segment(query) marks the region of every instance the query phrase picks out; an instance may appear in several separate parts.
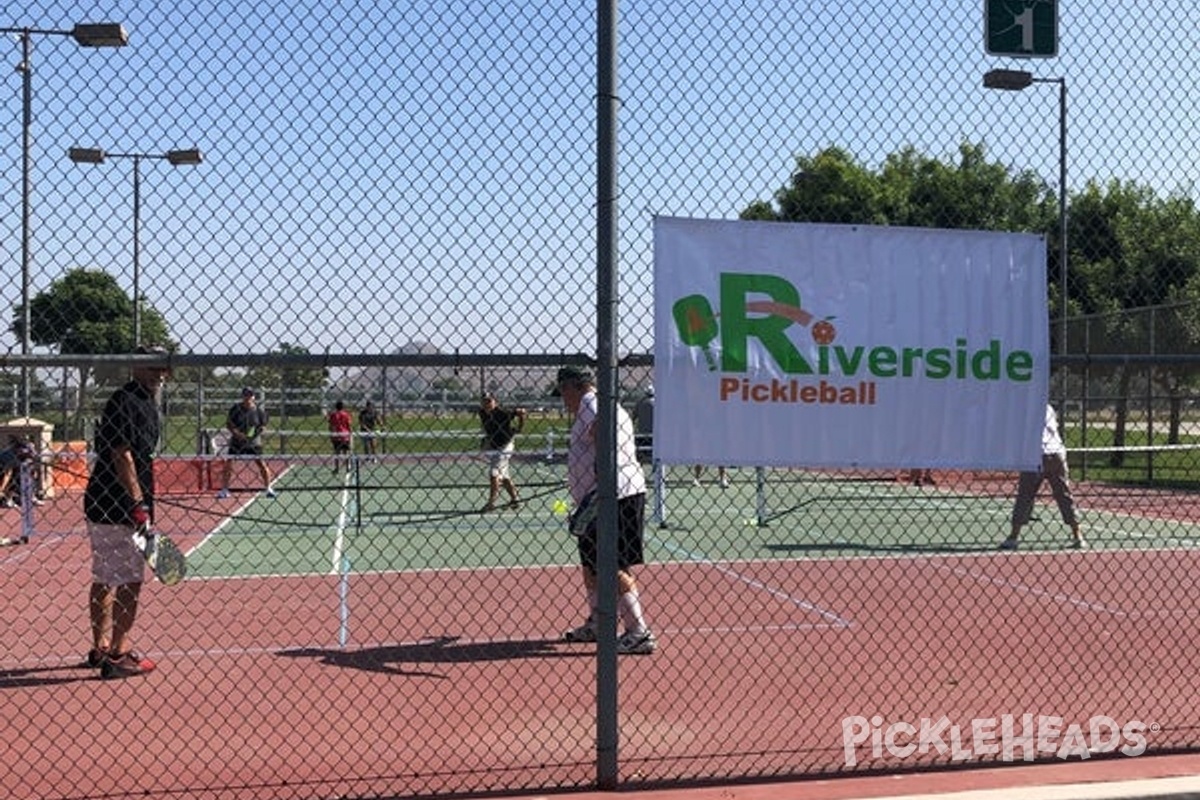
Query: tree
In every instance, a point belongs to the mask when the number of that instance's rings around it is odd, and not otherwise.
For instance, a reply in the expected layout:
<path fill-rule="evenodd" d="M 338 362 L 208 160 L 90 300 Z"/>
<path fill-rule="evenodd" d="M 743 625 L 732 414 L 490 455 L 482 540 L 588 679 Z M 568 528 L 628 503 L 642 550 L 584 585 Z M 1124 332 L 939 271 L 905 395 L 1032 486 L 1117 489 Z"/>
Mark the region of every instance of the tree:
<path fill-rule="evenodd" d="M 1053 232 L 1057 209 L 1055 198 L 1042 181 L 1030 172 L 1014 174 L 1001 164 L 986 161 L 983 145 L 961 144 L 957 161 L 950 164 L 922 155 L 910 146 L 888 157 L 879 173 L 873 173 L 840 148 L 828 148 L 811 157 L 798 157 L 788 185 L 774 192 L 773 202 L 755 201 L 740 214 L 742 219 L 999 230 Z"/>
<path fill-rule="evenodd" d="M 790 184 L 776 191 L 773 206 L 766 202 L 755 202 L 740 215 L 744 219 L 782 221 L 875 224 L 888 224 L 882 209 L 881 189 L 877 176 L 856 162 L 850 154 L 838 148 L 827 148 L 811 158 L 797 157 Z"/>
<path fill-rule="evenodd" d="M 30 301 L 30 340 L 37 345 L 57 347 L 61 354 L 104 354 L 127 353 L 132 351 L 134 304 L 113 277 L 104 271 L 79 268 L 70 271 Z M 143 343 L 173 348 L 165 318 L 143 300 L 141 319 Z M 17 304 L 11 329 L 17 337 L 23 337 L 23 306 Z"/>
<path fill-rule="evenodd" d="M 94 355 L 128 353 L 133 349 L 133 302 L 112 276 L 101 270 L 78 268 L 68 272 L 30 300 L 30 340 L 34 345 L 56 347 L 61 354 L 77 354 Z M 168 327 L 163 316 L 147 304 L 143 298 L 141 321 L 143 343 L 176 349 L 175 343 L 170 340 Z M 19 339 L 24 337 L 23 305 L 15 306 L 11 330 Z M 82 393 L 91 376 L 90 367 L 80 367 L 78 392 Z"/>
<path fill-rule="evenodd" d="M 1103 186 L 1090 181 L 1071 203 L 1071 308 L 1088 316 L 1086 347 L 1089 351 L 1117 354 L 1155 353 L 1162 354 L 1193 353 L 1200 349 L 1200 330 L 1194 323 L 1200 311 L 1200 214 L 1191 198 L 1179 193 L 1160 198 L 1152 189 L 1116 179 Z M 1150 379 L 1166 393 L 1169 405 L 1168 442 L 1178 444 L 1183 406 L 1196 384 L 1196 376 L 1184 367 L 1156 367 L 1149 370 Z M 1112 370 L 1117 384 L 1115 446 L 1124 445 L 1133 368 L 1123 365 Z M 1111 459 L 1118 465 L 1122 454 L 1118 450 Z"/>
<path fill-rule="evenodd" d="M 812 157 L 798 156 L 788 185 L 776 191 L 772 202 L 755 201 L 739 215 L 744 219 L 776 221 L 863 224 L 1037 232 L 1046 235 L 1050 244 L 1050 268 L 1048 272 L 1048 316 L 1056 306 L 1059 266 L 1057 227 L 1057 198 L 1033 172 L 1014 173 L 1007 167 L 987 160 L 983 145 L 962 143 L 955 162 L 946 163 L 924 155 L 909 146 L 887 157 L 879 172 L 872 172 L 843 150 L 831 146 Z"/>

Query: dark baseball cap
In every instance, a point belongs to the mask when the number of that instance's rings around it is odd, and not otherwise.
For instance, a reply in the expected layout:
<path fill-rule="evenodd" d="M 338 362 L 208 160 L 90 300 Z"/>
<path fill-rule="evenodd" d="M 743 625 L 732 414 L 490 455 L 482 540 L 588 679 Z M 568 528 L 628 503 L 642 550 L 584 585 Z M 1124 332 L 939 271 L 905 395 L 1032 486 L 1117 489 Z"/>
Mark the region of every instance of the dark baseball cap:
<path fill-rule="evenodd" d="M 576 385 L 594 385 L 594 377 L 591 371 L 586 369 L 574 366 L 565 366 L 558 370 L 556 376 L 556 385 L 555 389 L 552 393 L 553 396 L 561 396 L 561 386 L 568 383 Z"/>
<path fill-rule="evenodd" d="M 241 397 L 255 397 L 255 391 L 250 387 L 243 387 L 241 390 Z"/>
<path fill-rule="evenodd" d="M 134 349 L 134 355 L 151 355 L 169 357 L 171 353 L 165 348 L 160 346 L 140 345 Z M 135 365 L 134 369 L 145 369 L 171 371 L 171 367 L 169 363 L 163 363 L 161 364 Z"/>

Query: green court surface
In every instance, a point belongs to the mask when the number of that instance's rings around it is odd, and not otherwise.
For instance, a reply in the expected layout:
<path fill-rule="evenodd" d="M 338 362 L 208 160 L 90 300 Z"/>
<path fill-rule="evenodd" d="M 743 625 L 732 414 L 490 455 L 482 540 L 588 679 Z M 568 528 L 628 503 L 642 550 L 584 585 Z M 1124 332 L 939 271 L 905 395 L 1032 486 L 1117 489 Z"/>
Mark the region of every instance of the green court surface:
<path fill-rule="evenodd" d="M 479 512 L 486 495 L 486 465 L 475 459 L 429 460 L 419 464 L 362 463 L 356 470 L 334 472 L 327 464 L 291 466 L 279 474 L 275 499 L 247 491 L 221 502 L 218 523 L 187 538 L 191 576 L 216 577 L 567 566 L 577 564 L 574 539 L 566 532 L 564 465 L 531 459 L 513 464 L 513 476 L 523 495 L 521 508 Z M 690 469 L 674 468 L 664 488 L 648 477 L 646 553 L 648 563 L 992 553 L 1008 532 L 1016 476 L 983 479 L 968 473 L 948 473 L 934 486 L 913 487 L 885 475 L 824 474 L 808 471 L 736 469 L 729 488 L 718 487 L 712 470 L 703 486 L 692 486 Z M 1194 493 L 1082 483 L 1074 487 L 1090 551 L 1197 547 L 1200 543 L 1200 515 Z M 1068 533 L 1044 486 L 1033 520 L 1022 532 L 1020 552 L 1069 550 Z"/>

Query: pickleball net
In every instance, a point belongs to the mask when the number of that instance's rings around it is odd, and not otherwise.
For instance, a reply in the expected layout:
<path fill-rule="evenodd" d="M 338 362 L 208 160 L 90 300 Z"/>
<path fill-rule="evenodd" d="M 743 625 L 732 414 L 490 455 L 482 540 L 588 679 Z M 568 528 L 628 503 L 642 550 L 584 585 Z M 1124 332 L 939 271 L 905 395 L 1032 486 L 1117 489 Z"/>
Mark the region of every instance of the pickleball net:
<path fill-rule="evenodd" d="M 933 482 L 911 482 L 909 470 L 770 468 L 740 467 L 727 470 L 729 488 L 721 488 L 716 467 L 705 467 L 697 487 L 692 465 L 647 466 L 647 525 L 721 531 L 751 527 L 777 534 L 769 546 L 817 551 L 839 543 L 864 550 L 989 549 L 1008 531 L 1018 475 L 1012 471 L 932 470 Z M 215 455 L 160 457 L 156 466 L 160 506 L 174 533 L 207 532 L 236 521 L 240 530 L 317 530 L 344 516 L 342 524 L 403 530 L 421 526 L 476 528 L 490 491 L 488 453 L 479 449 L 478 435 L 472 432 L 455 437 L 441 434 L 407 442 L 425 451 L 339 458 L 331 452 L 266 453 L 262 459 L 271 472 L 272 503 L 264 503 L 264 485 L 254 458 Z M 1200 540 L 1200 443 L 1174 445 L 1075 448 L 1069 451 L 1070 475 L 1078 508 L 1094 539 L 1151 543 Z M 528 519 L 539 513 L 550 526 L 569 509 L 562 438 L 556 447 L 523 447 L 513 452 L 508 467 Z M 1045 484 L 1038 495 L 1034 527 L 1054 542 L 1062 525 Z M 231 467 L 230 499 L 217 501 L 227 463 Z M 307 432 L 306 447 L 329 447 L 327 434 Z M 510 498 L 501 490 L 496 506 L 504 510 Z M 35 514 L 31 536 L 44 521 Z"/>
<path fill-rule="evenodd" d="M 270 491 L 274 506 L 290 508 L 294 517 L 302 517 L 305 508 L 312 508 L 316 519 L 325 517 L 330 502 L 340 502 L 357 508 L 386 509 L 396 521 L 467 517 L 478 514 L 488 499 L 492 457 L 489 451 L 474 450 L 372 455 L 301 454 L 250 456 L 213 455 L 199 458 L 163 459 L 159 465 L 159 478 L 171 476 L 165 484 L 160 482 L 160 496 L 199 494 L 222 495 L 227 469 L 229 498 L 235 506 Z M 561 455 L 520 451 L 508 455 L 507 474 L 518 490 L 521 503 L 563 493 L 565 470 Z M 270 486 L 264 486 L 259 461 L 270 471 Z M 500 500 L 506 504 L 510 497 L 502 491 Z"/>
<path fill-rule="evenodd" d="M 691 465 L 657 466 L 652 474 L 652 521 L 663 527 L 742 526 L 778 531 L 774 546 L 794 548 L 798 553 L 840 549 L 864 551 L 988 550 L 1007 533 L 1019 475 L 1016 471 L 986 470 L 833 469 L 754 467 L 726 468 L 723 486 L 717 467 L 705 466 L 698 478 Z M 1200 444 L 1078 448 L 1068 451 L 1072 492 L 1086 525 L 1091 517 L 1098 538 L 1145 543 L 1200 540 Z M 1060 535 L 1062 524 L 1048 485 L 1042 484 L 1034 522 L 1050 542 Z"/>

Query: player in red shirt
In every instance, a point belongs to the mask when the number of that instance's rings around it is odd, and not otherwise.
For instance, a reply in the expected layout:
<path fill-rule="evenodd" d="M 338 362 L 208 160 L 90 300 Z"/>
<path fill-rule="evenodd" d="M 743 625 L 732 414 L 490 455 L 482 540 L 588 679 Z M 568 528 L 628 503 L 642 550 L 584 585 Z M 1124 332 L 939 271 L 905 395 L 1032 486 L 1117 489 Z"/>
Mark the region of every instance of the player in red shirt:
<path fill-rule="evenodd" d="M 345 410 L 344 403 L 340 400 L 335 403 L 335 410 L 328 415 L 328 422 L 334 455 L 334 471 L 339 474 L 348 470 L 352 435 L 351 430 L 352 424 L 351 415 Z"/>

